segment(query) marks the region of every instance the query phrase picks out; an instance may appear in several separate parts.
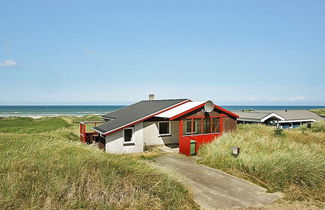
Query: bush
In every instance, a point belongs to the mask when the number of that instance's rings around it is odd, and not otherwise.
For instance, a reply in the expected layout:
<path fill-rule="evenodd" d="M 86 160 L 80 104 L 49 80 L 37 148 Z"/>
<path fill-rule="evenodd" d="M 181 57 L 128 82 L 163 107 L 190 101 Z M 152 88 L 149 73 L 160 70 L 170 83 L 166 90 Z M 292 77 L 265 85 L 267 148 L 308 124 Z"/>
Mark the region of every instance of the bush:
<path fill-rule="evenodd" d="M 283 131 L 281 128 L 277 127 L 274 131 L 274 136 L 279 137 L 280 137 L 284 136 Z"/>

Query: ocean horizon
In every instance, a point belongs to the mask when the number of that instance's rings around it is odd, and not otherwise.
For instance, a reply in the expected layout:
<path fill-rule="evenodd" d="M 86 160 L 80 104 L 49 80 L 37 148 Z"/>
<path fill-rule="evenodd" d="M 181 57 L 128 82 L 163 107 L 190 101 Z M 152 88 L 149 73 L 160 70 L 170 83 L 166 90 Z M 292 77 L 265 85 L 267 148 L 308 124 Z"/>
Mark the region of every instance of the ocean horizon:
<path fill-rule="evenodd" d="M 70 116 L 99 115 L 108 113 L 124 107 L 126 105 L 22 105 L 18 106 L 4 105 L 0 105 L 0 117 L 8 117 L 12 116 L 27 117 L 32 117 L 55 116 L 61 116 L 65 115 Z M 325 106 L 283 106 L 279 105 L 277 106 L 273 105 L 267 106 L 251 106 L 247 105 L 243 106 L 237 105 L 224 105 L 223 108 L 233 111 L 244 110 L 242 109 L 257 110 L 307 110 L 314 109 L 325 108 Z"/>

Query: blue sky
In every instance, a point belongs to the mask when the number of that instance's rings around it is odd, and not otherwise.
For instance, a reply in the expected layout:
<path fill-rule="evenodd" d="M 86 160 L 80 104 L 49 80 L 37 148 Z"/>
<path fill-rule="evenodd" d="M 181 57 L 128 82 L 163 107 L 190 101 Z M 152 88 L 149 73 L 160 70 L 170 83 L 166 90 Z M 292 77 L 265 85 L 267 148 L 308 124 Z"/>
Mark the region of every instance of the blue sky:
<path fill-rule="evenodd" d="M 0 105 L 17 104 L 126 104 L 147 98 L 149 93 L 154 93 L 157 98 L 190 98 L 196 100 L 212 99 L 216 103 L 222 105 L 325 105 L 325 0 L 292 0 L 249 1 L 234 0 L 216 1 L 165 0 L 129 1 L 37 0 L 0 0 Z"/>

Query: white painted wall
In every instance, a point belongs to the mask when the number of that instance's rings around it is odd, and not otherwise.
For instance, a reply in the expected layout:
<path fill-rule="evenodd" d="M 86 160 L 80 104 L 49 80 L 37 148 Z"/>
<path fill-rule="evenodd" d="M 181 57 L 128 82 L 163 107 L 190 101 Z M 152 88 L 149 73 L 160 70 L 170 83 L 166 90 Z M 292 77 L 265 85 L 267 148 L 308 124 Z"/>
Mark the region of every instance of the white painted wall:
<path fill-rule="evenodd" d="M 149 146 L 150 145 L 156 145 L 171 144 L 178 143 L 179 141 L 179 121 L 171 121 L 171 135 L 165 136 L 160 136 L 159 133 L 158 126 L 158 122 L 144 122 L 143 125 L 143 136 L 144 144 Z"/>
<path fill-rule="evenodd" d="M 126 145 L 124 141 L 123 132 L 123 130 L 119 131 L 107 136 L 106 137 L 105 151 L 108 153 L 122 154 L 125 153 L 132 153 L 143 152 L 144 145 L 143 138 L 143 122 L 139 123 L 134 126 L 133 141 L 134 144 L 130 145 Z"/>

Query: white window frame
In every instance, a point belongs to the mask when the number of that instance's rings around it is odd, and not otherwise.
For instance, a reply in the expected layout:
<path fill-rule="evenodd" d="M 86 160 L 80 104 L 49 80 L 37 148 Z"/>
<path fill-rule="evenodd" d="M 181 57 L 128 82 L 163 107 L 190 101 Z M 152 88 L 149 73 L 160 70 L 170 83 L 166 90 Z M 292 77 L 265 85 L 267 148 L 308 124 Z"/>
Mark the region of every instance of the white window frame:
<path fill-rule="evenodd" d="M 125 144 L 134 143 L 134 128 L 133 127 L 129 127 L 124 129 L 123 128 L 123 143 Z M 132 134 L 131 141 L 125 141 L 125 132 L 124 131 L 128 129 L 131 130 L 132 130 Z"/>
<path fill-rule="evenodd" d="M 198 132 L 198 127 L 194 125 L 196 124 L 194 123 L 198 123 L 199 122 L 194 119 L 193 122 L 194 126 L 193 124 L 194 131 L 193 129 L 193 134 L 197 134 Z M 189 121 L 190 121 L 192 125 L 192 119 L 188 119 L 188 121 L 186 119 L 185 123 L 186 121 L 186 128 L 185 133 L 188 134 L 192 134 L 190 130 L 190 132 L 187 131 L 187 122 Z"/>
<path fill-rule="evenodd" d="M 160 121 L 159 123 L 158 121 L 158 135 L 161 136 L 170 136 L 171 134 L 171 121 Z M 165 134 L 161 134 L 159 133 L 160 131 L 160 123 L 168 123 L 169 127 L 169 133 Z"/>

